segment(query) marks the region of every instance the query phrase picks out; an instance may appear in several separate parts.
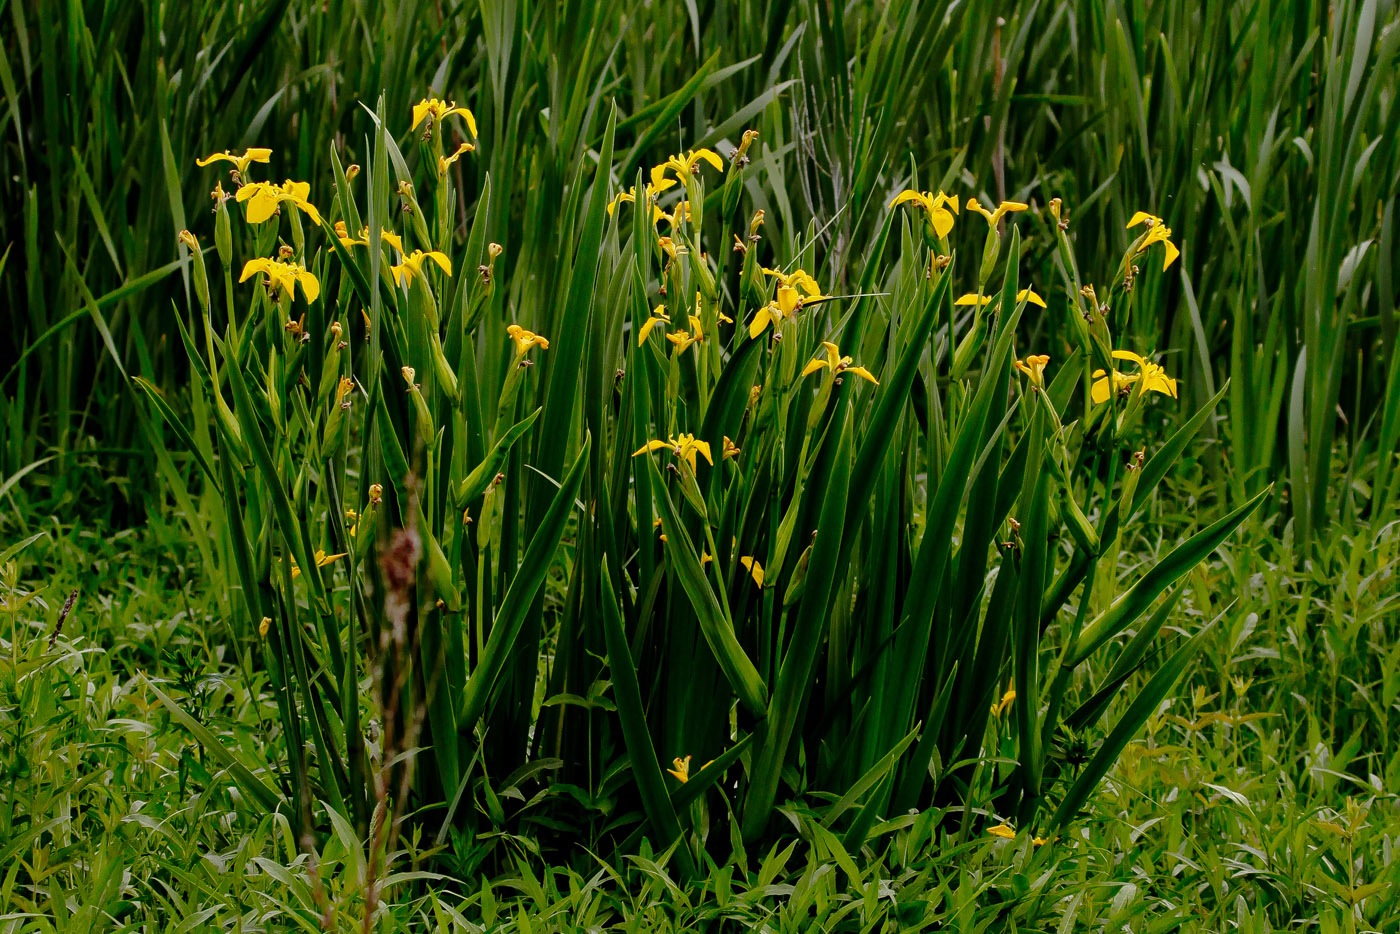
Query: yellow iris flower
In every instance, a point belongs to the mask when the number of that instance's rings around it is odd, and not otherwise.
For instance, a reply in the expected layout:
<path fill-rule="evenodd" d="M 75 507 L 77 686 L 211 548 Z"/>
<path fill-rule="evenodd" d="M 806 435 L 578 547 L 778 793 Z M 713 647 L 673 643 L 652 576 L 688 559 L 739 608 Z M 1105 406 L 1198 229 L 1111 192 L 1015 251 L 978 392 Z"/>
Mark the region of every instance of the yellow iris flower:
<path fill-rule="evenodd" d="M 507 328 L 507 334 L 516 345 L 516 357 L 522 357 L 531 349 L 536 346 L 543 350 L 549 350 L 549 340 L 514 323 Z"/>
<path fill-rule="evenodd" d="M 679 757 L 673 759 L 673 768 L 666 770 L 683 783 L 688 782 L 689 775 L 690 763 L 692 756 L 688 755 L 683 758 Z"/>
<path fill-rule="evenodd" d="M 1015 298 L 1017 302 L 1027 301 L 1042 308 L 1048 308 L 1044 299 L 1028 287 L 1017 292 Z"/>
<path fill-rule="evenodd" d="M 324 567 L 332 563 L 341 558 L 345 557 L 347 553 L 341 553 L 328 556 L 324 550 L 317 550 L 313 556 L 315 563 L 317 567 Z M 294 579 L 301 575 L 301 571 L 294 557 L 290 557 L 291 567 L 291 577 Z"/>
<path fill-rule="evenodd" d="M 1027 375 L 1033 385 L 1044 388 L 1044 370 L 1051 357 L 1043 355 L 1031 355 L 1023 360 L 1017 359 L 1014 363 L 1017 370 Z"/>
<path fill-rule="evenodd" d="M 368 226 L 362 228 L 358 239 L 350 236 L 346 223 L 342 220 L 337 220 L 332 227 L 341 245 L 347 249 L 359 245 L 368 245 Z"/>
<path fill-rule="evenodd" d="M 1013 689 L 1008 689 L 1003 695 L 1000 701 L 992 705 L 991 710 L 991 715 L 1000 717 L 1009 708 L 1016 698 L 1016 691 Z"/>
<path fill-rule="evenodd" d="M 348 232 L 344 221 L 335 221 L 334 230 L 341 244 L 348 249 L 354 246 L 369 246 L 369 232 L 367 226 L 363 226 L 356 237 L 351 237 Z M 404 253 L 401 238 L 392 231 L 381 229 L 381 242 L 390 245 L 400 254 Z"/>
<path fill-rule="evenodd" d="M 1180 251 L 1169 239 L 1172 235 L 1171 229 L 1167 227 L 1161 218 L 1138 210 L 1131 218 L 1127 225 L 1128 230 L 1143 223 L 1149 224 L 1147 231 L 1139 236 L 1133 255 L 1137 256 L 1146 251 L 1149 246 L 1161 242 L 1164 246 L 1165 254 L 1162 268 L 1165 271 L 1179 255 Z"/>
<path fill-rule="evenodd" d="M 966 293 L 955 300 L 954 304 L 960 306 L 969 306 L 974 305 L 985 306 L 994 300 L 995 295 L 984 295 L 980 297 L 975 293 Z M 1028 287 L 1017 292 L 1015 298 L 1017 302 L 1027 301 L 1042 308 L 1047 308 L 1046 301 L 1032 289 Z"/>
<path fill-rule="evenodd" d="M 691 150 L 680 156 L 673 155 L 664 163 L 664 168 L 674 170 L 679 178 L 686 174 L 697 172 L 701 161 L 708 162 L 715 170 L 723 171 L 723 163 L 719 155 L 707 148 L 703 148 L 696 150 Z"/>
<path fill-rule="evenodd" d="M 977 199 L 973 198 L 967 201 L 965 206 L 969 210 L 982 215 L 987 221 L 990 227 L 994 227 L 1007 213 L 1027 210 L 1029 206 L 1025 203 L 1010 201 L 1002 201 L 994 211 L 990 211 L 979 203 Z"/>
<path fill-rule="evenodd" d="M 682 353 L 694 344 L 704 341 L 705 337 L 702 330 L 702 323 L 699 317 L 690 314 L 688 318 L 691 331 L 679 330 L 666 335 L 666 339 L 676 346 L 675 354 Z"/>
<path fill-rule="evenodd" d="M 444 254 L 438 251 L 429 251 L 415 250 L 412 254 L 402 255 L 402 263 L 390 266 L 396 284 L 402 284 L 406 281 L 410 281 L 415 276 L 424 276 L 423 266 L 424 260 L 431 259 L 448 275 L 452 274 L 451 260 Z M 403 249 L 398 248 L 401 255 Z"/>
<path fill-rule="evenodd" d="M 319 297 L 320 283 L 316 276 L 296 263 L 285 263 L 266 258 L 258 258 L 246 262 L 239 279 L 240 283 L 259 273 L 265 274 L 273 288 L 281 288 L 291 295 L 296 285 L 300 284 L 308 302 L 313 302 Z"/>
<path fill-rule="evenodd" d="M 461 115 L 466 122 L 469 131 L 473 139 L 478 137 L 477 126 L 474 116 L 469 109 L 455 106 L 455 102 L 444 102 L 435 98 L 424 98 L 413 106 L 412 114 L 413 118 L 411 129 L 416 129 L 425 118 L 430 118 L 435 122 L 439 124 L 449 116 L 456 114 Z"/>
<path fill-rule="evenodd" d="M 740 448 L 727 436 L 723 436 L 722 459 L 729 459 L 737 457 L 741 452 Z"/>
<path fill-rule="evenodd" d="M 946 238 L 954 223 L 954 216 L 959 212 L 959 201 L 957 196 L 949 196 L 940 191 L 936 193 L 906 189 L 896 196 L 889 206 L 892 208 L 904 203 L 912 203 L 923 210 L 929 222 L 940 239 Z"/>
<path fill-rule="evenodd" d="M 1014 840 L 1016 836 L 1016 831 L 1009 824 L 1003 823 L 988 829 L 988 834 L 1004 839 L 1010 840 Z M 1046 838 L 1037 836 L 1032 839 L 1033 846 L 1039 847 L 1044 845 L 1049 842 Z"/>
<path fill-rule="evenodd" d="M 784 318 L 791 316 L 792 310 L 785 311 L 778 302 L 770 302 L 756 311 L 749 329 L 751 339 L 755 339 L 767 329 L 770 324 L 775 324 Z"/>
<path fill-rule="evenodd" d="M 764 575 L 764 571 L 757 559 L 753 557 L 746 556 L 739 559 L 740 564 L 748 570 L 759 588 L 763 588 Z"/>
<path fill-rule="evenodd" d="M 776 304 L 784 316 L 790 316 L 801 309 L 805 303 L 828 300 L 830 296 L 824 295 L 815 279 L 803 269 L 798 269 L 788 273 L 762 267 L 762 273 L 777 278 L 779 283 L 776 292 Z"/>
<path fill-rule="evenodd" d="M 464 142 L 459 145 L 455 152 L 448 156 L 438 156 L 438 173 L 439 177 L 443 177 L 447 175 L 449 167 L 454 163 L 463 155 L 475 151 L 476 147 L 470 143 Z"/>
<path fill-rule="evenodd" d="M 709 443 L 698 439 L 691 434 L 683 434 L 668 440 L 651 440 L 634 452 L 633 457 L 648 453 L 669 449 L 689 466 L 693 475 L 697 470 L 697 454 L 704 457 L 708 464 L 714 466 Z"/>
<path fill-rule="evenodd" d="M 638 347 L 642 346 L 653 329 L 658 326 L 664 327 L 671 321 L 665 313 L 665 304 L 658 304 L 651 315 L 641 326 L 638 333 Z"/>
<path fill-rule="evenodd" d="M 202 159 L 196 159 L 196 167 L 205 167 L 215 162 L 223 161 L 232 163 L 240 176 L 244 174 L 251 163 L 269 163 L 272 152 L 270 148 L 250 148 L 240 155 L 234 155 L 228 150 L 214 153 Z"/>
<path fill-rule="evenodd" d="M 1094 404 L 1101 404 L 1107 401 L 1112 393 L 1126 391 L 1139 381 L 1143 381 L 1145 390 L 1158 392 L 1177 399 L 1177 380 L 1167 376 L 1164 368 L 1130 351 L 1114 350 L 1112 354 L 1113 359 L 1128 360 L 1137 364 L 1139 372 L 1134 374 L 1123 374 L 1115 369 L 1110 376 L 1101 368 L 1092 373 L 1091 397 Z"/>
<path fill-rule="evenodd" d="M 814 297 L 821 295 L 821 290 L 815 279 L 803 269 L 799 268 L 789 273 L 765 267 L 761 267 L 761 272 L 765 275 L 774 277 L 778 279 L 780 286 L 787 287 L 799 288 Z"/>
<path fill-rule="evenodd" d="M 282 202 L 290 202 L 308 216 L 314 224 L 319 226 L 321 222 L 319 212 L 308 200 L 310 189 L 309 183 L 286 180 L 282 185 L 266 182 L 252 182 L 238 189 L 235 200 L 240 203 L 247 202 L 247 221 L 254 224 L 261 223 L 273 216 Z"/>
<path fill-rule="evenodd" d="M 674 228 L 678 220 L 691 221 L 691 207 L 689 201 L 682 201 L 677 203 L 672 213 L 667 213 L 660 207 L 652 204 L 652 223 L 655 227 L 663 220 Z"/>
<path fill-rule="evenodd" d="M 823 341 L 822 346 L 825 351 L 825 358 L 819 356 L 811 361 L 803 370 L 801 376 L 805 377 L 822 369 L 828 369 L 838 378 L 845 373 L 857 376 L 878 386 L 878 380 L 865 368 L 851 365 L 853 359 L 849 356 L 842 356 L 838 347 L 835 343 Z"/>
<path fill-rule="evenodd" d="M 650 182 L 645 186 L 644 195 L 650 200 L 654 199 L 656 195 L 678 184 L 676 180 L 665 177 L 669 166 L 663 164 L 652 168 L 650 172 Z M 632 185 L 625 191 L 619 193 L 607 206 L 607 212 L 611 217 L 620 203 L 635 203 L 636 197 L 636 186 Z"/>

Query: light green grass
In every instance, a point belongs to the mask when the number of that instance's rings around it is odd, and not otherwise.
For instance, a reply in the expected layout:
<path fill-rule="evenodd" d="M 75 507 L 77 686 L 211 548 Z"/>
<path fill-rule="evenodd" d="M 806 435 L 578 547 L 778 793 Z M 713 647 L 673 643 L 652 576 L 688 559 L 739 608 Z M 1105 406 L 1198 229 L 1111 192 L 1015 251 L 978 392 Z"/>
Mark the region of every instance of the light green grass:
<path fill-rule="evenodd" d="M 386 893 L 381 930 L 437 929 L 432 899 L 467 921 L 441 930 L 475 930 L 493 918 L 515 930 L 713 930 L 721 917 L 739 929 L 766 922 L 776 930 L 860 930 L 868 923 L 1003 929 L 1013 920 L 1019 929 L 1131 930 L 1389 930 L 1400 915 L 1395 845 L 1400 833 L 1396 731 L 1396 537 L 1393 530 L 1359 549 L 1340 539 L 1331 573 L 1295 574 L 1265 529 L 1200 570 L 1196 587 L 1240 594 L 1242 612 L 1208 647 L 1176 698 L 1153 719 L 1067 834 L 1046 847 L 977 835 L 957 845 L 952 816 L 935 811 L 880 827 L 857 858 L 858 883 L 802 819 L 791 852 L 711 869 L 702 887 L 685 890 L 675 870 L 631 859 L 605 865 L 584 852 L 549 868 L 522 846 L 519 861 L 486 886 L 475 872 L 436 867 L 446 878 L 407 878 Z M 332 916 L 331 930 L 359 931 L 363 900 L 355 852 L 334 836 L 308 858 L 283 822 L 254 818 L 227 779 L 168 717 L 140 675 L 169 682 L 225 744 L 253 751 L 276 712 L 265 674 L 245 672 L 218 642 L 218 609 L 188 583 L 199 560 L 176 525 L 161 520 L 141 532 L 110 535 L 54 523 L 3 579 L 4 599 L 37 586 L 41 597 L 3 623 L 3 763 L 7 777 L 0 799 L 6 845 L 4 925 L 12 931 L 164 930 L 172 917 L 193 918 L 200 929 L 286 930 Z M 47 645 L 62 600 L 73 586 L 83 592 L 51 653 Z M 429 855 L 426 843 L 398 846 L 393 870 L 412 873 Z M 1129 544 L 1127 562 L 1150 558 L 1156 529 Z M 16 621 L 22 678 L 15 682 L 10 622 Z M 1167 535 L 1180 521 L 1165 507 L 1157 513 Z M 518 787 L 527 800 L 539 786 L 527 780 Z M 1348 893 L 1366 895 L 1353 914 Z"/>

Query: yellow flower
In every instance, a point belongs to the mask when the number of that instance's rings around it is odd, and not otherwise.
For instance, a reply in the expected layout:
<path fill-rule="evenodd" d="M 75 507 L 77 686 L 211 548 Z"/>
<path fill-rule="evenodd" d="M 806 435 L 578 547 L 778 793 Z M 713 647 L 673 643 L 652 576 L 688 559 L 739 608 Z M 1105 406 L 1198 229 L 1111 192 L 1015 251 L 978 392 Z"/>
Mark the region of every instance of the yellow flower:
<path fill-rule="evenodd" d="M 507 328 L 507 333 L 516 345 L 516 357 L 523 357 L 533 346 L 539 346 L 541 350 L 547 350 L 550 342 L 545 338 L 525 329 L 518 325 L 513 324 Z"/>
<path fill-rule="evenodd" d="M 699 164 L 702 160 L 708 163 L 717 170 L 723 171 L 723 163 L 719 155 L 706 148 L 691 150 L 680 156 L 673 155 L 664 163 L 664 168 L 674 170 L 679 178 L 687 173 L 697 172 Z"/>
<path fill-rule="evenodd" d="M 771 324 L 775 324 L 786 317 L 790 317 L 795 309 L 786 310 L 777 302 L 771 302 L 757 310 L 749 328 L 750 338 L 757 338 Z"/>
<path fill-rule="evenodd" d="M 656 205 L 652 205 L 652 224 L 655 226 L 664 220 L 674 229 L 678 220 L 691 221 L 691 207 L 689 201 L 679 201 L 671 214 L 667 214 L 663 209 Z"/>
<path fill-rule="evenodd" d="M 318 210 L 307 200 L 310 190 L 309 183 L 287 180 L 281 185 L 265 182 L 252 182 L 239 188 L 235 198 L 238 203 L 247 202 L 247 221 L 254 224 L 261 223 L 273 216 L 282 202 L 290 202 L 308 216 L 314 224 L 320 226 L 321 220 Z"/>
<path fill-rule="evenodd" d="M 354 246 L 369 246 L 369 232 L 367 226 L 363 226 L 356 237 L 351 237 L 348 232 L 344 221 L 335 221 L 334 230 L 342 245 L 348 249 Z M 400 237 L 391 231 L 381 228 L 381 242 L 390 245 L 400 254 L 404 253 Z"/>
<path fill-rule="evenodd" d="M 978 295 L 974 293 L 966 293 L 954 300 L 954 305 L 963 306 L 976 305 L 980 307 L 985 306 L 999 296 L 995 295 Z M 1043 308 L 1047 308 L 1046 301 L 1032 289 L 1028 287 L 1017 292 L 1015 298 L 1016 302 L 1028 301 Z"/>
<path fill-rule="evenodd" d="M 671 321 L 665 313 L 665 304 L 658 304 L 651 315 L 641 326 L 638 333 L 638 347 L 642 346 L 653 329 L 658 326 L 664 327 Z"/>
<path fill-rule="evenodd" d="M 991 712 L 993 716 L 1000 716 L 1009 708 L 1016 698 L 1016 691 L 1013 689 L 1008 689 L 1003 695 L 1001 699 L 998 703 L 992 705 Z"/>
<path fill-rule="evenodd" d="M 811 361 L 803 370 L 801 376 L 805 377 L 824 368 L 828 369 L 838 378 L 845 373 L 857 376 L 878 386 L 878 381 L 867 369 L 851 365 L 853 359 L 849 356 L 842 356 L 838 347 L 835 343 L 823 341 L 822 346 L 825 351 L 825 359 L 819 356 Z"/>
<path fill-rule="evenodd" d="M 368 245 L 368 230 L 367 226 L 362 229 L 359 235 L 359 239 L 354 238 L 349 235 L 347 227 L 343 220 L 339 220 L 334 223 L 333 228 L 341 245 L 347 249 L 359 245 Z"/>
<path fill-rule="evenodd" d="M 260 621 L 258 629 L 260 637 L 266 637 L 270 627 L 271 621 L 270 617 L 264 616 Z"/>
<path fill-rule="evenodd" d="M 449 167 L 459 159 L 462 155 L 475 151 L 476 147 L 470 143 L 463 142 L 458 147 L 455 152 L 448 156 L 438 156 L 438 173 L 440 177 L 446 176 Z"/>
<path fill-rule="evenodd" d="M 346 402 L 346 397 L 354 388 L 354 381 L 348 377 L 342 377 L 338 383 L 335 396 L 335 404 L 349 408 Z"/>
<path fill-rule="evenodd" d="M 656 195 L 678 184 L 675 180 L 665 177 L 668 166 L 663 164 L 652 168 L 650 172 L 650 182 L 646 185 L 644 193 L 649 201 L 654 200 Z M 613 215 L 617 206 L 621 203 L 635 203 L 636 197 L 636 186 L 632 185 L 625 191 L 619 193 L 607 206 L 609 216 Z"/>
<path fill-rule="evenodd" d="M 1107 401 L 1112 393 L 1126 391 L 1142 379 L 1145 391 L 1155 391 L 1177 399 L 1177 381 L 1167 376 L 1164 368 L 1130 351 L 1114 350 L 1111 355 L 1115 359 L 1128 360 L 1137 364 L 1139 372 L 1135 374 L 1123 374 L 1115 369 L 1110 376 L 1102 369 L 1095 370 L 1092 375 L 1091 397 L 1094 404 L 1101 404 Z"/>
<path fill-rule="evenodd" d="M 613 216 L 618 205 L 622 203 L 635 203 L 635 186 L 630 186 L 628 190 L 619 192 L 606 206 L 606 210 L 609 216 Z"/>
<path fill-rule="evenodd" d="M 391 266 L 391 271 L 397 284 L 401 284 L 405 281 L 410 281 L 415 276 L 423 276 L 423 264 L 426 259 L 431 259 L 448 275 L 452 275 L 452 267 L 450 259 L 444 254 L 438 251 L 429 251 L 415 250 L 412 254 L 403 255 L 401 264 Z"/>
<path fill-rule="evenodd" d="M 670 450 L 689 466 L 693 475 L 697 470 L 697 454 L 703 456 L 712 467 L 713 462 L 709 442 L 695 439 L 693 435 L 684 433 L 676 437 L 672 437 L 668 440 L 651 440 L 634 452 L 633 457 L 661 450 Z"/>
<path fill-rule="evenodd" d="M 249 148 L 241 155 L 234 156 L 229 150 L 214 153 L 202 159 L 196 159 L 196 167 L 204 167 L 219 161 L 231 162 L 240 176 L 244 174 L 251 163 L 269 163 L 272 152 L 270 148 Z"/>
<path fill-rule="evenodd" d="M 1007 213 L 1028 210 L 1028 204 L 1020 202 L 1004 201 L 993 211 L 988 210 L 978 202 L 975 197 L 966 203 L 966 209 L 981 214 L 987 221 L 990 227 L 994 227 Z"/>
<path fill-rule="evenodd" d="M 673 261 L 680 254 L 687 252 L 684 246 L 679 246 L 668 236 L 658 237 L 658 245 Z"/>
<path fill-rule="evenodd" d="M 333 555 L 327 555 L 323 549 L 318 549 L 313 556 L 314 562 L 318 568 L 326 566 L 344 557 L 347 553 L 341 553 Z M 294 557 L 291 557 L 291 577 L 294 579 L 301 575 L 301 571 Z"/>
<path fill-rule="evenodd" d="M 1136 247 L 1133 251 L 1134 256 L 1142 254 L 1150 246 L 1159 242 L 1164 245 L 1165 253 L 1162 267 L 1164 272 L 1179 255 L 1180 251 L 1169 239 L 1172 235 L 1171 229 L 1167 227 L 1161 218 L 1138 210 L 1131 218 L 1127 225 L 1128 230 L 1144 222 L 1149 225 L 1145 233 L 1141 234 L 1136 242 Z"/>
<path fill-rule="evenodd" d="M 954 223 L 954 215 L 958 213 L 959 205 L 957 196 L 949 196 L 940 191 L 936 193 L 905 189 L 891 203 L 891 208 L 907 202 L 912 202 L 924 211 L 929 222 L 940 239 L 946 238 Z"/>
<path fill-rule="evenodd" d="M 741 452 L 739 447 L 727 436 L 723 436 L 722 459 L 729 459 L 737 457 Z"/>
<path fill-rule="evenodd" d="M 239 278 L 240 284 L 259 272 L 265 274 L 273 288 L 280 288 L 291 294 L 296 284 L 300 284 L 307 301 L 314 302 L 319 295 L 320 285 L 316 276 L 295 263 L 284 263 L 272 259 L 260 258 L 247 261 Z"/>
<path fill-rule="evenodd" d="M 821 293 L 820 287 L 812 276 L 800 268 L 790 273 L 786 273 L 764 267 L 762 273 L 779 279 L 775 302 L 776 309 L 781 312 L 781 316 L 788 317 L 801 310 L 805 303 L 825 300 L 831 297 Z M 764 309 L 760 309 L 751 328 L 751 336 L 756 337 L 768 325 L 768 319 L 763 316 Z M 802 293 L 806 293 L 805 299 Z"/>
<path fill-rule="evenodd" d="M 739 563 L 749 571 L 758 587 L 762 588 L 764 579 L 764 571 L 761 565 L 756 558 L 747 556 L 739 558 Z"/>
<path fill-rule="evenodd" d="M 1050 362 L 1050 356 L 1041 354 L 1028 356 L 1025 360 L 1017 359 L 1014 364 L 1017 369 L 1028 376 L 1033 385 L 1044 388 L 1044 379 L 1043 375 L 1045 366 Z"/>
<path fill-rule="evenodd" d="M 471 111 L 466 108 L 457 107 L 454 102 L 444 102 L 435 98 L 425 98 L 414 105 L 412 113 L 413 119 L 411 129 L 416 129 L 425 118 L 430 118 L 435 122 L 439 124 L 449 116 L 456 114 L 462 115 L 466 122 L 470 134 L 473 139 L 478 137 L 476 121 Z"/>
<path fill-rule="evenodd" d="M 1015 839 L 1016 835 L 1016 831 L 1008 823 L 1003 823 L 994 827 L 988 829 L 988 834 L 1004 839 L 1011 840 Z M 1032 839 L 1033 846 L 1038 847 L 1042 846 L 1050 842 L 1047 838 L 1036 836 Z"/>
<path fill-rule="evenodd" d="M 666 770 L 683 783 L 687 782 L 689 777 L 690 762 L 692 757 L 688 755 L 683 758 L 678 757 L 673 760 L 673 768 Z"/>
<path fill-rule="evenodd" d="M 1015 298 L 1017 302 L 1028 301 L 1042 308 L 1048 307 L 1044 299 L 1040 296 L 1032 289 L 1028 287 L 1017 292 Z"/>
<path fill-rule="evenodd" d="M 675 354 L 681 354 L 692 345 L 703 341 L 706 337 L 703 333 L 701 320 L 696 315 L 689 315 L 688 318 L 691 331 L 681 330 L 666 335 L 666 339 L 676 346 Z"/>
<path fill-rule="evenodd" d="M 778 278 L 780 292 L 785 288 L 806 293 L 808 301 L 824 299 L 828 297 L 822 294 L 820 287 L 814 278 L 804 270 L 799 268 L 790 273 L 784 273 L 778 270 L 762 267 L 762 274 Z"/>

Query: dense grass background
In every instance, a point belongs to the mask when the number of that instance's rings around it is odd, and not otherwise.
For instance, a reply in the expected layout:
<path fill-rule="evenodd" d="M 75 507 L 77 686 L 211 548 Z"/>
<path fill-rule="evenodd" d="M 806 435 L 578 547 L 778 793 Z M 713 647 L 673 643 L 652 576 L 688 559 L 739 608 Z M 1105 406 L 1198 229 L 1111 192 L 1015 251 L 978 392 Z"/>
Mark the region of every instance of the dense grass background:
<path fill-rule="evenodd" d="M 1231 381 L 1225 403 L 1123 542 L 1119 573 L 1129 581 L 1197 527 L 1276 483 L 1241 535 L 1188 577 L 1175 625 L 1189 635 L 1232 600 L 1175 701 L 1153 714 L 1065 849 L 967 834 L 957 808 L 881 824 L 857 864 L 808 825 L 796 854 L 711 868 L 704 894 L 680 895 L 677 867 L 636 858 L 603 870 L 583 859 L 547 871 L 519 821 L 533 775 L 494 776 L 510 812 L 490 864 L 498 885 L 479 885 L 480 855 L 458 845 L 445 864 L 428 839 L 399 848 L 385 925 L 507 919 L 520 929 L 768 923 L 775 929 L 916 925 L 1122 928 L 1389 930 L 1395 923 L 1400 650 L 1396 575 L 1400 369 L 1395 353 L 1396 29 L 1393 3 L 668 4 L 157 4 L 74 2 L 0 9 L 0 263 L 7 324 L 0 346 L 0 551 L 43 532 L 5 572 L 5 765 L 15 787 L 4 799 L 5 923 L 15 930 L 92 930 L 177 914 L 198 925 L 314 923 L 325 915 L 355 930 L 366 855 L 338 826 L 314 859 L 297 851 L 300 828 L 271 817 L 256 822 L 201 749 L 167 718 L 135 672 L 169 680 L 199 723 L 253 754 L 277 712 L 267 674 L 240 652 L 190 519 L 210 507 L 197 467 L 127 379 L 136 374 L 180 401 L 193 376 L 174 320 L 194 307 L 191 272 L 174 240 L 185 227 L 211 242 L 210 176 L 192 162 L 216 148 L 273 147 L 277 173 L 331 190 L 333 144 L 343 163 L 372 164 L 372 110 L 382 96 L 389 126 L 403 128 L 409 104 L 435 90 L 475 109 L 481 148 L 453 177 L 464 192 L 492 191 L 482 215 L 465 195 L 453 234 L 503 243 L 495 306 L 556 336 L 585 178 L 609 141 L 616 185 L 673 151 L 762 133 L 745 197 L 768 211 L 764 237 L 784 259 L 811 243 L 832 292 L 853 293 L 892 194 L 909 184 L 1026 201 L 1019 274 L 1064 302 L 1048 200 L 1064 199 L 1077 252 L 1108 271 L 1131 239 L 1125 221 L 1142 207 L 1163 216 L 1184 252 L 1165 274 L 1148 262 L 1121 334 L 1129 346 L 1159 350 L 1182 386 L 1182 419 Z M 1028 315 L 1021 336 L 1032 350 L 1064 333 Z M 50 654 L 48 643 L 68 591 L 84 594 Z M 424 867 L 458 877 L 446 884 L 411 874 Z M 711 834 L 727 836 L 729 817 L 715 812 Z M 604 130 L 615 103 L 616 141 Z"/>

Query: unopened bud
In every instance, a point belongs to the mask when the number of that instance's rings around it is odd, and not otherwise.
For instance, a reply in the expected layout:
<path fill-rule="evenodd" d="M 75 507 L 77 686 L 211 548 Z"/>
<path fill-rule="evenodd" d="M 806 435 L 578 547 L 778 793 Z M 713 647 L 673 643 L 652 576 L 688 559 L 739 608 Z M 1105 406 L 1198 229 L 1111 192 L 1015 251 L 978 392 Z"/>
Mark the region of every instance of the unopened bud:
<path fill-rule="evenodd" d="M 1000 235 L 993 225 L 988 231 L 985 241 L 981 265 L 979 272 L 979 283 L 984 285 L 991 279 L 1000 250 Z"/>
<path fill-rule="evenodd" d="M 741 141 L 733 157 L 734 161 L 738 161 L 741 165 L 747 163 L 747 153 L 752 143 L 759 138 L 759 133 L 755 130 L 749 129 L 742 134 Z"/>
<path fill-rule="evenodd" d="M 222 191 L 221 187 L 216 187 L 213 196 L 215 200 L 215 245 L 222 264 L 226 267 L 232 262 L 231 230 L 228 210 L 226 203 L 227 198 Z"/>

